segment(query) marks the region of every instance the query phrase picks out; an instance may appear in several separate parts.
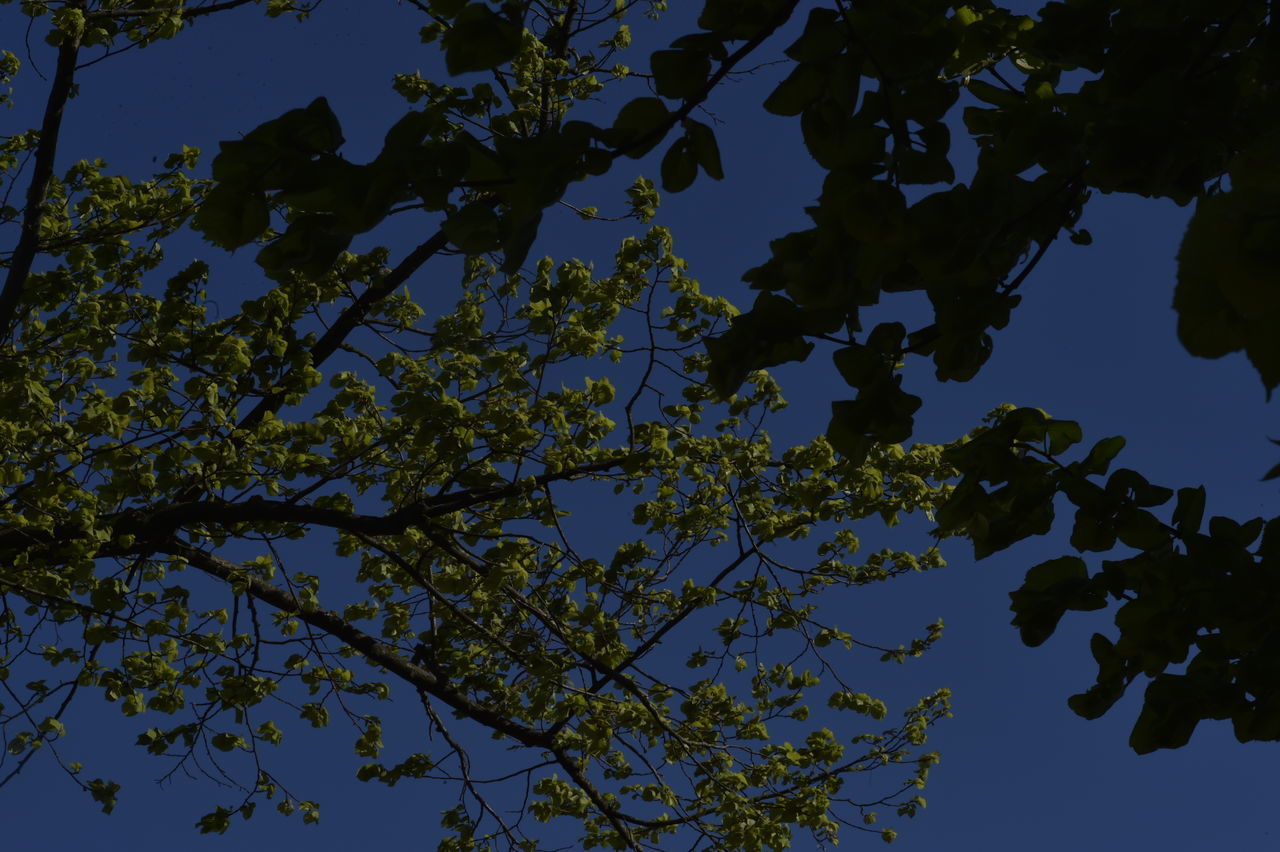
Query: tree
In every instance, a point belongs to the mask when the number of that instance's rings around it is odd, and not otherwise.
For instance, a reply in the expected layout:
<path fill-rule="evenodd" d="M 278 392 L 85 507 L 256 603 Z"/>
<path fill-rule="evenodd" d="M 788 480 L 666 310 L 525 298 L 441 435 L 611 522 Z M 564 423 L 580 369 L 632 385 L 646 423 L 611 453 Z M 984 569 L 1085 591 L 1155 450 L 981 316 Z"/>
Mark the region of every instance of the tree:
<path fill-rule="evenodd" d="M 763 104 L 772 113 L 799 116 L 808 151 L 828 174 L 809 229 L 774 241 L 771 259 L 744 276 L 761 293 L 754 308 L 711 344 L 713 384 L 729 393 L 751 369 L 805 359 L 818 341 L 834 344 L 833 361 L 857 397 L 834 403 L 828 437 L 846 457 L 861 458 L 876 442 L 908 440 L 921 399 L 903 389 L 903 369 L 910 356 L 928 356 L 940 381 L 971 380 L 993 351 L 993 332 L 1010 323 L 1023 286 L 1060 234 L 1087 245 L 1092 236 L 1079 225 L 1092 193 L 1134 193 L 1197 206 L 1178 253 L 1178 278 L 1173 297 L 1180 339 L 1190 353 L 1212 359 L 1244 350 L 1269 393 L 1280 383 L 1275 267 L 1277 88 L 1280 54 L 1275 4 L 1090 0 L 1047 3 L 1035 19 L 986 2 L 836 2 L 810 9 L 802 34 L 786 51 L 795 68 Z M 1046 641 L 1066 611 L 1101 609 L 1118 600 L 1116 641 L 1094 634 L 1097 683 L 1069 702 L 1086 719 L 1104 714 L 1136 679 L 1151 678 L 1130 742 L 1138 753 L 1184 745 L 1201 719 L 1230 719 L 1239 741 L 1280 739 L 1280 636 L 1276 624 L 1280 522 L 1213 517 L 1204 527 L 1204 488 L 1164 489 L 1126 468 L 1103 478 L 1125 439 L 1106 437 L 1076 462 L 1061 455 L 1083 438 L 1079 425 L 1025 409 L 1009 411 L 988 433 L 946 455 L 964 476 L 938 516 L 943 529 L 968 535 L 978 559 L 1050 529 L 1059 494 L 1076 507 L 1071 544 L 1080 553 L 1131 549 L 1094 572 L 1076 555 L 1033 566 L 1013 598 L 1014 621 L 1028 645 Z M 926 292 L 934 322 L 916 329 L 885 321 L 864 334 L 859 313 L 888 293 Z M 950 156 L 956 109 L 978 153 L 976 169 L 959 182 Z M 709 3 L 700 25 L 715 31 L 717 3 Z M 1150 511 L 1172 500 L 1164 521 Z M 948 187 L 926 194 L 917 187 L 941 183 Z"/>
<path fill-rule="evenodd" d="M 341 122 L 322 97 L 221 145 L 209 178 L 197 177 L 198 151 L 184 147 L 147 180 L 116 175 L 99 159 L 58 167 L 59 122 L 95 52 L 179 37 L 192 21 L 251 3 L 24 3 L 58 54 L 40 130 L 6 136 L 0 166 L 26 203 L 0 211 L 16 240 L 4 262 L 0 500 L 0 682 L 8 783 L 37 755 L 49 755 L 108 812 L 121 788 L 59 747 L 79 703 L 97 693 L 138 723 L 136 743 L 176 772 L 213 773 L 241 788 L 198 820 L 201 832 L 221 832 L 263 800 L 313 823 L 320 806 L 274 765 L 270 752 L 297 728 L 348 724 L 366 782 L 436 779 L 455 787 L 459 805 L 444 811 L 445 849 L 540 849 L 536 821 L 575 821 L 583 846 L 739 849 L 785 848 L 796 830 L 829 840 L 843 824 L 894 837 L 875 823 L 877 807 L 913 816 L 935 754 L 924 750 L 928 726 L 949 713 L 945 689 L 927 695 L 898 717 L 847 679 L 839 654 L 867 647 L 891 661 L 919 655 L 941 634 L 940 622 L 906 645 L 876 648 L 824 619 L 819 596 L 942 564 L 937 547 L 858 556 L 852 522 L 937 508 L 950 490 L 942 446 L 881 444 L 856 461 L 837 454 L 827 439 L 775 448 L 763 425 L 784 400 L 766 372 L 750 372 L 747 390 L 717 398 L 703 344 L 734 312 L 725 299 L 703 294 L 659 225 L 624 240 L 607 275 L 580 261 L 527 260 L 542 215 L 568 185 L 650 148 L 681 125 L 688 163 L 717 172 L 714 136 L 689 114 L 716 82 L 702 81 L 678 110 L 643 97 L 607 129 L 565 119 L 571 106 L 600 92 L 611 55 L 627 46 L 626 4 L 599 13 L 578 5 L 423 3 L 425 41 L 438 40 L 451 74 L 490 70 L 492 81 L 465 88 L 402 75 L 396 88 L 415 103 L 366 165 L 343 158 Z M 164 251 L 189 224 L 220 249 L 255 245 L 259 288 L 235 310 L 211 311 L 229 263 L 219 250 L 182 268 L 166 268 Z M 391 216 L 420 216 L 429 232 L 415 248 L 347 250 Z M 452 309 L 433 316 L 406 289 L 428 266 L 459 278 Z M 419 707 L 437 742 L 383 739 L 383 703 Z M 806 721 L 813 700 L 872 721 L 855 737 Z M 649 223 L 659 196 L 648 180 L 629 190 L 630 217 Z M 852 774 L 890 775 L 866 800 L 845 788 Z M 302 4 L 270 0 L 267 15 L 307 14 Z M 594 518 L 592 505 L 611 500 L 631 516 Z M 513 792 L 527 816 L 513 820 L 500 800 Z M 719 59 L 722 79 L 746 51 Z M 18 73 L 16 55 L 4 53 L 5 77 Z M 476 768 L 496 754 L 500 773 Z"/>
<path fill-rule="evenodd" d="M 10 675 L 50 667 L 25 693 L 8 686 L 11 754 L 56 747 L 62 701 L 97 688 L 130 713 L 194 713 L 192 721 L 144 731 L 149 750 L 248 765 L 247 798 L 209 813 L 201 827 L 218 831 L 264 796 L 313 816 L 258 760 L 283 733 L 263 708 L 284 699 L 317 726 L 336 705 L 356 726 L 369 780 L 445 774 L 463 788 L 469 806 L 446 814 L 455 847 L 524 842 L 484 801 L 450 713 L 534 755 L 520 778 L 538 775 L 535 816 L 580 819 L 585 843 L 646 849 L 673 831 L 718 849 L 780 848 L 797 826 L 825 838 L 866 803 L 842 802 L 841 780 L 876 763 L 911 763 L 901 814 L 934 757 L 906 751 L 945 710 L 945 695 L 928 696 L 895 727 L 848 745 L 805 727 L 802 691 L 834 683 L 833 705 L 879 717 L 884 707 L 841 683 L 822 655 L 854 638 L 817 621 L 816 594 L 938 563 L 937 552 L 877 554 L 858 566 L 850 532 L 836 528 L 806 561 L 791 561 L 785 541 L 870 515 L 936 509 L 940 535 L 965 534 L 981 557 L 1051 527 L 1057 494 L 1078 506 L 1073 545 L 1083 552 L 1137 549 L 1094 574 L 1074 555 L 1034 567 L 1012 601 L 1025 640 L 1043 642 L 1065 612 L 1120 601 L 1118 642 L 1095 636 L 1098 685 L 1072 701 L 1082 715 L 1101 715 L 1138 676 L 1153 677 L 1131 744 L 1140 751 L 1183 744 L 1200 718 L 1231 718 L 1240 739 L 1278 739 L 1273 523 L 1203 520 L 1203 491 L 1181 488 L 1169 523 L 1149 512 L 1174 496 L 1124 468 L 1100 484 L 1123 441 L 1104 438 L 1080 461 L 1065 458 L 1083 430 L 1032 409 L 1002 409 L 968 441 L 905 449 L 920 400 L 902 388 L 908 356 L 930 356 L 941 380 L 971 379 L 1017 307 L 1019 290 L 1060 234 L 1088 243 L 1081 221 L 1090 192 L 1131 192 L 1196 203 L 1176 293 L 1188 348 L 1211 358 L 1244 348 L 1269 388 L 1277 383 L 1269 325 L 1275 46 L 1269 2 L 1086 0 L 1049 4 L 1034 18 L 984 2 L 705 0 L 695 30 L 655 50 L 632 48 L 626 14 L 663 12 L 665 3 L 415 1 L 451 80 L 400 75 L 395 88 L 414 104 L 368 164 L 343 158 L 341 122 L 321 97 L 222 145 L 206 180 L 185 148 L 152 180 L 128 182 L 93 160 L 56 172 L 59 120 L 89 51 L 169 39 L 207 14 L 306 14 L 291 0 L 157 3 L 33 0 L 23 11 L 46 22 L 57 54 L 42 129 L 6 138 L 5 173 L 27 166 L 24 206 L 2 214 L 18 230 L 0 298 L 6 345 L 3 556 Z M 530 258 L 542 218 L 570 186 L 655 151 L 664 192 L 724 176 L 714 130 L 699 111 L 723 81 L 763 60 L 787 28 L 789 74 L 763 107 L 798 119 L 810 154 L 828 175 L 809 230 L 781 237 L 747 280 L 763 293 L 744 316 L 696 288 L 661 229 L 624 242 L 613 275 Z M 784 453 L 771 448 L 761 418 L 782 399 L 762 368 L 805 358 L 823 342 L 857 397 L 835 403 L 826 437 Z M 208 319 L 209 261 L 156 281 L 161 245 L 189 222 L 217 248 L 255 247 L 263 291 L 230 317 Z M 378 699 L 395 688 L 421 697 L 450 754 L 378 762 L 379 720 L 346 698 Z M 600 557 L 580 552 L 570 517 L 600 487 L 634 495 L 637 524 Z M 448 265 L 463 256 L 458 309 L 433 319 L 403 289 L 425 265 Z M 920 330 L 889 321 L 863 333 L 860 309 L 911 289 L 928 294 L 936 320 Z M 712 631 L 686 680 L 641 668 L 669 631 Z M 350 579 L 296 570 L 289 540 L 312 541 L 326 529 L 355 568 Z M 432 234 L 412 249 L 351 251 L 409 215 L 426 217 Z M 951 149 L 958 111 L 978 150 L 977 168 L 958 180 Z M 610 122 L 583 121 L 581 104 L 640 83 L 650 91 L 607 101 Z M 653 217 L 657 188 L 641 179 L 627 193 L 634 218 Z M 690 581 L 679 568 L 718 541 L 716 568 Z M 939 628 L 906 647 L 880 649 L 891 660 L 924 651 Z M 607 382 L 586 359 L 618 357 Z M 83 782 L 109 807 L 112 781 Z"/>

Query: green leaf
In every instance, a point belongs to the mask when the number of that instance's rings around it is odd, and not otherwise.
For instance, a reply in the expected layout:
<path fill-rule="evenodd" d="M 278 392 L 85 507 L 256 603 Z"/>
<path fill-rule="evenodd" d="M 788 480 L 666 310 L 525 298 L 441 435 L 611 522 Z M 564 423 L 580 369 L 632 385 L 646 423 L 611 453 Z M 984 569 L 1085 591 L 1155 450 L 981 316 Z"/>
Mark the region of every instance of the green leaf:
<path fill-rule="evenodd" d="M 1201 718 L 1197 710 L 1197 703 L 1189 679 L 1178 675 L 1162 674 L 1155 678 L 1145 692 L 1143 707 L 1131 733 L 1129 743 L 1137 754 L 1146 754 L 1162 748 L 1179 748 L 1188 742 Z"/>
<path fill-rule="evenodd" d="M 332 218 L 325 216 L 303 216 L 291 223 L 285 233 L 259 251 L 255 261 L 270 277 L 277 279 L 293 270 L 309 277 L 318 277 L 329 271 L 338 257 L 351 242 L 351 235 L 332 231 Z"/>
<path fill-rule="evenodd" d="M 700 122 L 690 119 L 686 119 L 683 124 L 686 134 L 686 138 L 698 164 L 708 176 L 716 180 L 722 180 L 724 176 L 718 144 L 713 129 Z"/>
<path fill-rule="evenodd" d="M 664 191 L 672 192 L 680 192 L 692 184 L 697 174 L 697 160 L 687 138 L 683 137 L 676 140 L 664 156 L 661 165 L 661 174 Z"/>
<path fill-rule="evenodd" d="M 1181 536 L 1198 532 L 1202 523 L 1206 501 L 1206 489 L 1202 486 L 1194 488 L 1182 488 L 1177 490 L 1177 501 L 1172 516 L 1173 523 Z"/>
<path fill-rule="evenodd" d="M 1180 340 L 1191 354 L 1214 359 L 1244 349 L 1269 394 L 1280 382 L 1280 337 L 1273 332 L 1280 317 L 1280 289 L 1275 282 L 1275 270 L 1280 264 L 1280 222 L 1274 213 L 1280 203 L 1280 190 L 1236 191 L 1201 198 L 1186 231 L 1178 253 L 1178 278 L 1174 299 Z"/>
<path fill-rule="evenodd" d="M 662 137 L 657 131 L 668 119 L 670 112 L 662 99 L 653 97 L 635 98 L 622 108 L 614 122 L 609 141 L 615 148 L 631 158 L 638 158 L 642 156 L 662 141 Z"/>
<path fill-rule="evenodd" d="M 832 58 L 840 53 L 847 45 L 848 36 L 837 10 L 826 8 L 816 8 L 810 10 L 802 35 L 785 50 L 786 55 L 798 63 L 818 63 Z"/>
<path fill-rule="evenodd" d="M 1067 702 L 1070 709 L 1083 718 L 1092 720 L 1099 718 L 1107 712 L 1125 693 L 1123 681 L 1118 681 L 1095 684 L 1083 693 L 1072 695 Z"/>
<path fill-rule="evenodd" d="M 319 97 L 306 107 L 289 110 L 277 118 L 263 123 L 240 139 L 220 143 L 220 152 L 213 162 L 213 178 L 219 182 L 237 182 L 268 188 L 280 188 L 297 167 L 322 154 L 332 154 L 344 143 L 340 123 L 325 98 Z"/>
<path fill-rule="evenodd" d="M 868 346 L 855 345 L 836 350 L 833 354 L 832 359 L 841 376 L 850 387 L 859 388 L 871 383 L 888 367 L 885 362 L 884 356 Z"/>
<path fill-rule="evenodd" d="M 1025 97 L 1021 94 L 980 80 L 972 79 L 965 84 L 970 93 L 980 100 L 997 107 L 1008 108 L 1014 108 L 1022 105 Z"/>
<path fill-rule="evenodd" d="M 727 58 L 728 52 L 725 46 L 724 40 L 714 33 L 704 32 L 696 32 L 679 37 L 670 43 L 671 48 L 676 49 L 697 51 L 709 55 L 714 61 L 721 62 Z"/>
<path fill-rule="evenodd" d="M 235 184 L 219 184 L 206 193 L 192 221 L 192 226 L 208 240 L 219 247 L 231 250 L 252 242 L 264 233 L 270 225 L 269 208 L 264 191 L 248 189 Z"/>
<path fill-rule="evenodd" d="M 1071 446 L 1082 441 L 1082 431 L 1080 426 L 1076 421 L 1052 420 L 1046 425 L 1045 438 L 1048 446 L 1047 448 L 1050 455 L 1059 455 Z"/>
<path fill-rule="evenodd" d="M 913 415 L 922 403 L 920 398 L 901 390 L 901 376 L 892 375 L 887 366 L 880 379 L 864 386 L 855 400 L 836 401 L 832 403 L 832 417 L 828 427 L 827 436 L 832 445 L 855 464 L 861 463 L 870 447 L 877 442 L 889 444 L 901 442 L 910 436 L 914 424 Z"/>
<path fill-rule="evenodd" d="M 1168 544 L 1171 539 L 1171 534 L 1151 513 L 1141 510 L 1132 510 L 1121 513 L 1114 528 L 1118 539 L 1128 546 L 1142 550 L 1158 549 Z"/>
<path fill-rule="evenodd" d="M 1082 552 L 1105 552 L 1115 546 L 1116 532 L 1110 517 L 1103 517 L 1098 507 L 1086 505 L 1076 511 L 1070 542 L 1073 547 Z"/>
<path fill-rule="evenodd" d="M 711 58 L 706 52 L 693 49 L 669 49 L 654 52 L 650 59 L 654 85 L 657 93 L 663 97 L 675 99 L 684 99 L 694 96 L 705 86 L 711 71 Z"/>
<path fill-rule="evenodd" d="M 827 75 L 818 67 L 807 64 L 800 64 L 774 89 L 764 102 L 763 106 L 770 113 L 781 116 L 797 116 L 822 96 L 826 85 Z"/>
<path fill-rule="evenodd" d="M 494 250 L 501 245 L 501 233 L 498 215 L 488 200 L 478 200 L 469 203 L 450 215 L 442 225 L 442 229 L 451 243 L 468 255 L 477 255 Z"/>
<path fill-rule="evenodd" d="M 121 788 L 120 784 L 99 778 L 86 782 L 86 787 L 94 800 L 101 805 L 103 813 L 110 814 L 113 810 L 117 802 L 117 795 Z"/>
<path fill-rule="evenodd" d="M 751 311 L 734 318 L 730 329 L 719 336 L 706 341 L 706 347 L 712 361 L 707 374 L 712 387 L 724 398 L 737 391 L 751 371 L 805 358 L 815 345 L 804 339 L 805 334 L 817 330 L 828 317 L 803 310 L 792 301 L 776 294 L 766 293 L 758 297 Z"/>
<path fill-rule="evenodd" d="M 1076 556 L 1065 556 L 1040 563 L 1028 570 L 1022 587 L 1023 591 L 1043 591 L 1051 589 L 1062 584 L 1088 579 L 1088 570 L 1084 561 Z"/>
<path fill-rule="evenodd" d="M 1106 473 L 1111 462 L 1127 443 L 1122 436 L 1113 436 L 1098 441 L 1093 447 L 1085 459 L 1079 463 L 1081 472 L 1086 475 L 1101 475 Z"/>
<path fill-rule="evenodd" d="M 523 28 L 518 24 L 496 13 L 486 3 L 470 3 L 462 9 L 440 39 L 445 51 L 446 68 L 450 75 L 472 72 L 488 71 L 510 61 L 519 53 L 523 40 Z"/>
<path fill-rule="evenodd" d="M 1090 581 L 1087 566 L 1079 557 L 1067 556 L 1040 563 L 1029 569 L 1021 589 L 1010 593 L 1011 608 L 1016 614 L 1011 623 L 1019 629 L 1022 642 L 1032 647 L 1042 644 L 1054 633 L 1061 618 L 1067 610 L 1095 610 L 1106 606 L 1106 599 Z"/>

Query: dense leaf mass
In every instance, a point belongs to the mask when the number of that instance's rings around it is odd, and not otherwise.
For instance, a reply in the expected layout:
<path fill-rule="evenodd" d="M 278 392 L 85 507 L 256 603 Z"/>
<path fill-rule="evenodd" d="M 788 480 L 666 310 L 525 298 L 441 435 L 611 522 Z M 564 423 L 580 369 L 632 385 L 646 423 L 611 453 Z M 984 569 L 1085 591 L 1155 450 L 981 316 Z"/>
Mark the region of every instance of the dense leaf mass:
<path fill-rule="evenodd" d="M 244 792 L 200 818 L 201 831 L 221 832 L 264 799 L 315 822 L 319 805 L 277 772 L 269 752 L 297 726 L 350 725 L 364 781 L 436 780 L 459 790 L 440 849 L 543 849 L 536 822 L 572 821 L 585 848 L 786 849 L 797 831 L 831 842 L 842 825 L 877 832 L 875 807 L 913 816 L 935 754 L 923 750 L 929 725 L 948 713 L 945 689 L 896 714 L 844 678 L 836 655 L 867 644 L 824 619 L 822 595 L 942 564 L 937 547 L 859 555 L 853 523 L 918 510 L 938 520 L 937 537 L 967 535 L 980 558 L 1051 529 L 1059 496 L 1077 509 L 1070 544 L 1082 554 L 1131 549 L 1094 572 L 1075 554 L 1033 566 L 1012 605 L 1025 642 L 1043 643 L 1066 612 L 1118 606 L 1118 638 L 1093 637 L 1099 680 L 1070 705 L 1089 718 L 1103 714 L 1138 676 L 1152 679 L 1131 742 L 1138 752 L 1183 745 L 1200 719 L 1231 719 L 1239 739 L 1280 739 L 1277 521 L 1203 520 L 1204 490 L 1159 488 L 1127 468 L 1106 474 L 1124 439 L 1106 438 L 1078 461 L 1064 455 L 1084 438 L 1079 425 L 1008 405 L 952 446 L 909 445 L 921 399 L 909 392 L 907 365 L 925 355 L 939 380 L 975 377 L 1019 304 L 1019 290 L 1060 234 L 1087 245 L 1081 221 L 1093 193 L 1129 192 L 1197 206 L 1179 254 L 1180 338 L 1198 356 L 1246 351 L 1268 390 L 1280 383 L 1274 282 L 1278 33 L 1273 4 L 1262 0 L 1067 0 L 1024 15 L 982 0 L 705 0 L 694 31 L 637 51 L 627 16 L 665 12 L 664 0 L 407 1 L 442 52 L 443 79 L 401 73 L 393 86 L 410 104 L 369 163 L 346 158 L 341 118 L 322 96 L 221 145 L 204 178 L 198 149 L 183 148 L 146 179 L 115 175 L 103 160 L 59 156 L 62 115 L 92 65 L 85 48 L 117 50 L 175 37 L 206 14 L 307 17 L 318 4 L 295 0 L 23 0 L 55 55 L 40 128 L 0 137 L 1 223 L 14 248 L 0 257 L 0 710 L 12 780 L 34 755 L 53 753 L 80 787 L 110 811 L 119 784 L 90 776 L 58 750 L 80 696 L 97 692 L 139 722 L 138 745 L 176 766 L 222 770 Z M 826 175 L 806 229 L 774 239 L 768 260 L 743 276 L 761 294 L 744 315 L 690 277 L 666 229 L 653 224 L 621 242 L 610 272 L 534 253 L 540 225 L 569 188 L 647 154 L 667 193 L 727 175 L 715 129 L 700 111 L 724 82 L 775 59 L 787 69 L 761 106 L 798 122 L 807 152 Z M 807 358 L 826 345 L 854 398 L 835 401 L 826 436 L 780 449 L 764 426 L 784 400 L 764 368 Z M 261 274 L 249 299 L 211 311 L 228 251 L 251 245 Z M 863 329 L 863 310 L 907 290 L 927 295 L 933 320 L 919 329 L 891 320 Z M 379 706 L 416 707 L 438 740 L 384 742 Z M 814 699 L 879 723 L 853 737 L 808 722 Z M 180 271 L 163 267 L 164 250 L 189 224 L 212 248 Z M 641 177 L 627 190 L 625 219 L 652 222 L 659 189 Z M 941 634 L 938 622 L 909 644 L 877 649 L 887 661 L 919 655 Z M 849 793 L 851 774 L 887 770 L 883 788 L 866 800 Z M 505 783 L 528 792 L 523 817 L 489 803 Z M 427 237 L 398 246 L 386 220 L 409 215 Z M 501 778 L 482 774 L 471 757 L 504 747 Z M 977 148 L 976 166 L 959 168 L 951 140 L 964 134 Z M 582 120 L 585 101 L 602 101 L 611 121 Z M 18 57 L 2 52 L 0 85 L 19 74 Z M 431 300 L 409 296 L 430 268 Z"/>
<path fill-rule="evenodd" d="M 861 554 L 852 524 L 937 508 L 950 488 L 941 446 L 878 444 L 865 460 L 842 457 L 823 436 L 796 447 L 775 447 L 764 422 L 785 404 L 772 378 L 753 369 L 744 391 L 720 397 L 706 381 L 705 342 L 737 312 L 722 298 L 704 294 L 658 224 L 622 241 L 608 272 L 577 260 L 528 259 L 542 217 L 568 186 L 683 133 L 660 169 L 670 185 L 724 175 L 713 129 L 688 114 L 737 59 L 707 40 L 656 62 L 659 96 L 636 99 L 607 128 L 565 119 L 571 106 L 602 91 L 607 59 L 629 41 L 622 13 L 445 2 L 431 4 L 424 40 L 439 39 L 449 74 L 492 72 L 495 80 L 463 88 L 404 74 L 395 85 L 412 105 L 370 163 L 345 158 L 342 122 L 322 96 L 219 146 L 209 178 L 199 178 L 199 150 L 184 148 L 144 181 L 116 175 L 99 159 L 55 169 L 56 124 L 5 138 L 4 179 L 28 182 L 26 210 L 4 209 L 20 248 L 5 259 L 0 438 L 0 678 L 7 783 L 36 755 L 51 755 L 109 812 L 120 790 L 108 767 L 74 763 L 78 706 L 96 693 L 137 723 L 136 746 L 165 760 L 167 776 L 211 772 L 239 787 L 197 821 L 201 832 L 222 832 L 262 801 L 314 823 L 320 803 L 271 753 L 300 727 L 346 727 L 334 755 L 356 748 L 361 781 L 452 784 L 458 804 L 443 811 L 441 850 L 547 848 L 539 823 L 570 821 L 585 848 L 782 849 L 797 831 L 832 840 L 843 823 L 891 838 L 875 821 L 877 808 L 912 816 L 936 754 L 924 748 L 928 726 L 949 714 L 946 689 L 894 710 L 860 690 L 840 660 L 852 651 L 899 661 L 922 654 L 942 631 L 938 622 L 905 644 L 878 648 L 849 634 L 819 609 L 823 595 L 943 564 L 936 546 Z M 80 48 L 176 37 L 191 19 L 249 3 L 147 5 L 107 2 L 27 5 L 60 53 L 47 115 L 60 114 L 85 67 Z M 208 295 L 223 290 L 225 251 L 252 246 L 262 277 L 238 308 Z M 407 210 L 428 223 L 418 246 L 350 251 L 354 240 Z M 164 250 L 188 224 L 214 247 L 183 269 L 164 264 Z M 627 191 L 628 217 L 647 224 L 656 214 L 657 189 L 642 178 Z M 860 721 L 839 733 L 807 718 L 815 700 Z M 418 713 L 432 737 L 392 737 L 392 717 Z M 855 772 L 887 776 L 875 795 L 851 796 L 845 780 Z M 761 3 L 756 37 L 783 23 L 785 14 Z M 407 292 L 431 269 L 430 309 Z M 577 37 L 614 33 L 593 55 Z M 295 3 L 270 3 L 268 13 L 308 11 Z"/>

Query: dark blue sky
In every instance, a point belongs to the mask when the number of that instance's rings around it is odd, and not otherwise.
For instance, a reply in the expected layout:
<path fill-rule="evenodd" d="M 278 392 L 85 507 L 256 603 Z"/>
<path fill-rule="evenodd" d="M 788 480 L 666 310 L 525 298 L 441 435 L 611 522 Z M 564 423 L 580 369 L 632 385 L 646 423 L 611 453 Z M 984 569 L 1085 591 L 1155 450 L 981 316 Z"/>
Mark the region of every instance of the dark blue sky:
<path fill-rule="evenodd" d="M 1094 679 L 1086 637 L 1110 625 L 1107 612 L 1071 617 L 1043 648 L 1026 649 L 1009 623 L 1008 596 L 1028 566 L 1066 552 L 1065 534 L 1031 542 L 977 564 L 959 541 L 946 551 L 950 567 L 842 597 L 841 627 L 903 641 L 940 615 L 948 624 L 944 640 L 923 659 L 898 668 L 865 657 L 853 676 L 866 691 L 900 703 L 943 685 L 953 688 L 955 715 L 930 737 L 943 758 L 924 793 L 930 804 L 915 821 L 899 825 L 899 849 L 1013 850 L 1271 848 L 1273 743 L 1236 744 L 1226 724 L 1202 725 L 1187 748 L 1138 757 L 1125 744 L 1137 708 L 1135 691 L 1102 720 L 1087 723 L 1067 710 L 1065 699 Z M 1033 405 L 1081 422 L 1088 441 L 1119 433 L 1130 440 L 1118 462 L 1166 486 L 1207 485 L 1211 512 L 1245 518 L 1273 511 L 1275 488 L 1257 479 L 1277 459 L 1266 435 L 1274 428 L 1260 382 L 1241 356 L 1213 362 L 1190 358 L 1178 346 L 1171 303 L 1175 252 L 1189 210 L 1129 197 L 1101 197 L 1092 202 L 1082 223 L 1096 238 L 1092 247 L 1058 244 L 1022 289 L 1024 299 L 981 376 L 966 384 L 936 385 L 923 361 L 911 366 L 907 387 L 925 397 L 917 438 L 941 442 L 966 431 L 999 402 Z M 127 52 L 85 70 L 79 98 L 70 105 L 58 166 L 101 155 L 119 172 L 138 176 L 185 143 L 213 156 L 217 143 L 323 94 L 343 121 L 349 157 L 360 162 L 374 153 L 383 132 L 406 108 L 388 86 L 393 72 L 437 69 L 435 47 L 418 45 L 419 12 L 390 0 L 325 0 L 311 21 L 267 20 L 253 7 L 207 18 L 173 42 Z M 160 769 L 130 744 L 139 725 L 93 697 L 72 724 L 77 759 L 118 735 L 102 754 L 126 762 L 119 772 L 104 764 L 90 771 L 132 781 L 113 816 L 106 817 L 46 760 L 36 760 L 18 783 L 0 790 L 5 847 L 155 850 L 296 845 L 320 852 L 388 844 L 401 848 L 433 849 L 438 812 L 452 794 L 427 784 L 407 782 L 391 790 L 357 783 L 346 734 L 299 735 L 289 757 L 324 807 L 319 829 L 263 812 L 225 838 L 198 837 L 191 825 L 215 795 L 208 785 L 181 781 L 161 791 L 148 784 Z M 689 192 L 665 198 L 661 216 L 705 290 L 749 304 L 739 275 L 766 257 L 768 239 L 805 226 L 802 208 L 816 196 L 821 178 L 801 145 L 795 120 L 770 117 L 757 108 L 776 69 L 767 68 L 728 87 L 708 105 L 718 119 L 727 179 L 718 185 L 702 177 Z M 828 402 L 845 391 L 821 350 L 807 363 L 776 370 L 792 406 L 771 430 L 797 441 L 825 423 Z M 584 226 L 566 211 L 551 213 L 537 252 L 608 260 L 625 227 Z M 635 174 L 658 172 L 653 158 L 621 162 L 607 180 L 572 187 L 568 200 L 610 212 Z M 47 87 L 27 64 L 17 82 L 18 107 L 0 114 L 0 134 L 34 126 Z M 0 44 L 27 60 L 21 15 L 10 5 L 0 9 Z M 55 61 L 38 25 L 29 42 L 36 67 L 48 74 Z M 247 276 L 223 278 L 229 308 L 259 285 Z M 411 290 L 452 286 L 452 277 L 428 273 Z M 919 305 L 888 303 L 884 317 L 918 311 Z M 179 249 L 211 256 L 217 252 L 193 239 Z M 848 833 L 843 849 L 880 840 Z M 673 37 L 684 32 L 675 14 L 661 28 Z M 681 19 L 698 3 L 674 0 Z"/>

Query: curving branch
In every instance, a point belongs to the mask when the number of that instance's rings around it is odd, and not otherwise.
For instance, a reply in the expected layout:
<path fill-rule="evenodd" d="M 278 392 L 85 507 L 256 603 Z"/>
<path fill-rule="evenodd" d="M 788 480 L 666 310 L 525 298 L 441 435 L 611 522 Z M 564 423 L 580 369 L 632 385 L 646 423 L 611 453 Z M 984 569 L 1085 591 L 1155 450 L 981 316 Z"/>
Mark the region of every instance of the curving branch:
<path fill-rule="evenodd" d="M 411 685 L 433 696 L 468 717 L 527 746 L 548 749 L 552 747 L 552 734 L 516 723 L 508 716 L 470 698 L 427 669 L 405 658 L 398 649 L 357 628 L 337 613 L 305 604 L 290 592 L 250 574 L 242 567 L 222 557 L 171 537 L 163 541 L 150 543 L 145 551 L 178 556 L 203 572 L 230 584 L 242 585 L 246 594 L 296 618 L 306 624 L 345 643 L 375 665 L 380 666 Z"/>

